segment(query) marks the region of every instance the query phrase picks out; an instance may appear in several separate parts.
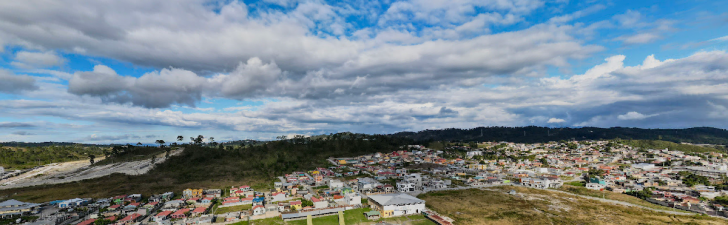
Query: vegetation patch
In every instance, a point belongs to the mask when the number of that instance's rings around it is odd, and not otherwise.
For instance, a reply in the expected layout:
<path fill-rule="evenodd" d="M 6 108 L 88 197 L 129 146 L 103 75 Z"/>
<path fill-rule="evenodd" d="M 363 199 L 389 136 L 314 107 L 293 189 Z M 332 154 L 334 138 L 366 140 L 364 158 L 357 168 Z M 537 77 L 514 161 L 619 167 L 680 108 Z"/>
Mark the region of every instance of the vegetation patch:
<path fill-rule="evenodd" d="M 473 189 L 454 191 L 434 192 L 420 195 L 419 198 L 426 200 L 427 207 L 456 220 L 454 224 L 643 224 L 647 222 L 651 224 L 673 224 L 677 223 L 714 224 L 725 224 L 725 220 L 717 218 L 707 217 L 679 216 L 656 212 L 634 207 L 626 207 L 575 197 L 571 195 L 551 191 L 508 186 L 510 187 L 496 187 L 485 190 Z M 507 194 L 512 189 L 516 191 L 515 195 Z"/>

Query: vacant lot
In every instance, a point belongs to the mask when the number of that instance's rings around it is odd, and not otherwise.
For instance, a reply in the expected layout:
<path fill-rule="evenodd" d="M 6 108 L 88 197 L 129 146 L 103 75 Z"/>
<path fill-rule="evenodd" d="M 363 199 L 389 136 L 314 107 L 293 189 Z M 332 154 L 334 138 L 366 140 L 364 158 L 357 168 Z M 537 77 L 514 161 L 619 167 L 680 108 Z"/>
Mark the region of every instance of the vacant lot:
<path fill-rule="evenodd" d="M 674 211 L 680 212 L 684 212 L 684 211 L 651 203 L 639 198 L 625 194 L 610 192 L 612 191 L 602 191 L 590 190 L 584 187 L 564 185 L 559 190 L 581 195 L 607 199 L 620 201 L 625 202 L 656 209 Z"/>
<path fill-rule="evenodd" d="M 619 206 L 547 191 L 517 187 L 501 187 L 485 190 L 472 189 L 457 191 L 450 191 L 434 192 L 418 196 L 426 201 L 429 208 L 456 220 L 454 224 L 684 224 L 688 223 L 697 224 L 724 224 L 728 221 L 716 218 L 700 216 L 675 216 L 632 207 Z M 516 195 L 506 194 L 511 189 L 516 190 Z"/>

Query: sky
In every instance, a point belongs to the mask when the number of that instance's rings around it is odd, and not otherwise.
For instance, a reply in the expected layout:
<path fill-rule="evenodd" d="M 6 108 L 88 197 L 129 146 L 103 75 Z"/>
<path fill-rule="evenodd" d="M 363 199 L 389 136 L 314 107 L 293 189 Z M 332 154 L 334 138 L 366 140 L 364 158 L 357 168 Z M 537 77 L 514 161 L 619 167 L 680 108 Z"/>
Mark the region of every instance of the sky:
<path fill-rule="evenodd" d="M 0 1 L 0 141 L 65 141 L 89 143 L 151 143 L 159 139 L 172 143 L 178 135 L 215 137 L 217 141 L 248 139 L 269 140 L 281 135 L 314 135 L 340 132 L 377 133 L 486 126 L 504 126 L 684 128 L 702 126 L 728 128 L 728 5 L 723 1 L 683 0 L 668 1 L 470 0 L 341 1 L 287 0 L 232 1 L 212 0 L 133 0 L 121 1 L 27 0 L 23 1 Z"/>

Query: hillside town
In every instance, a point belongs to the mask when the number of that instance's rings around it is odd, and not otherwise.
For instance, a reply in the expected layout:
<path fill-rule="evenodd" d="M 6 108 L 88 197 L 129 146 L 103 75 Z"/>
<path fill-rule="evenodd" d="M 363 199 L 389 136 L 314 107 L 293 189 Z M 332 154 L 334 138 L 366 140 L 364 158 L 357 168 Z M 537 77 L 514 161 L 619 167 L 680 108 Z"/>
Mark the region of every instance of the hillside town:
<path fill-rule="evenodd" d="M 119 224 L 223 224 L 274 218 L 285 221 L 307 220 L 310 224 L 311 218 L 333 215 L 343 216 L 354 214 L 363 220 L 375 222 L 383 219 L 411 215 L 421 215 L 433 224 L 452 224 L 453 220 L 426 208 L 425 201 L 416 197 L 420 194 L 435 191 L 511 185 L 542 189 L 584 188 L 594 192 L 611 192 L 635 196 L 654 204 L 711 216 L 728 217 L 728 187 L 722 186 L 728 174 L 728 160 L 719 152 L 688 152 L 666 149 L 646 149 L 633 147 L 613 141 L 564 141 L 532 144 L 493 142 L 452 144 L 436 149 L 418 145 L 403 146 L 398 150 L 344 158 L 328 158 L 329 166 L 307 171 L 297 171 L 277 177 L 271 188 L 253 188 L 250 183 L 215 189 L 185 189 L 180 192 L 167 192 L 146 196 L 134 193 L 97 199 L 81 198 L 59 200 L 39 204 L 10 200 L 0 203 L 0 217 L 17 219 L 16 223 L 35 224 Z"/>

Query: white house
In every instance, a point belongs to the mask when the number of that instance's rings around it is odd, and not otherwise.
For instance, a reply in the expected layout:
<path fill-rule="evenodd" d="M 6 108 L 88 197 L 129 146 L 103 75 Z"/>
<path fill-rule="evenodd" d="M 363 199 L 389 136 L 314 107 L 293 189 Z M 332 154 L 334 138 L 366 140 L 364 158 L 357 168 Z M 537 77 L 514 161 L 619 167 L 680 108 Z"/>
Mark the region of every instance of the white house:
<path fill-rule="evenodd" d="M 632 164 L 631 167 L 638 169 L 647 170 L 651 170 L 655 168 L 655 166 L 654 164 L 646 163 L 640 163 L 636 164 Z"/>
<path fill-rule="evenodd" d="M 411 192 L 416 190 L 416 185 L 415 183 L 405 182 L 399 182 L 396 184 L 398 192 Z"/>
<path fill-rule="evenodd" d="M 276 193 L 272 193 L 271 198 L 271 202 L 276 202 L 283 201 L 287 200 L 286 195 L 284 192 L 274 192 Z"/>
<path fill-rule="evenodd" d="M 425 208 L 425 201 L 410 195 L 401 193 L 396 193 L 392 194 L 373 195 L 369 196 L 369 204 L 372 206 L 373 210 L 380 211 L 383 218 L 389 217 L 406 215 L 417 214 L 421 213 Z"/>
<path fill-rule="evenodd" d="M 586 186 L 587 189 L 594 190 L 602 190 L 607 187 L 603 184 L 595 183 L 587 183 Z"/>
<path fill-rule="evenodd" d="M 265 214 L 266 210 L 266 208 L 262 205 L 257 205 L 252 208 L 253 210 L 253 214 L 256 215 L 261 215 Z"/>
<path fill-rule="evenodd" d="M 344 202 L 348 205 L 361 205 L 361 196 L 357 193 L 349 193 L 344 196 L 344 197 L 346 201 Z"/>
<path fill-rule="evenodd" d="M 330 181 L 329 179 L 329 185 L 328 185 L 330 189 L 332 189 L 343 188 L 344 184 L 344 183 L 338 180 L 331 179 Z"/>
<path fill-rule="evenodd" d="M 328 206 L 328 201 L 322 198 L 311 197 L 311 201 L 313 202 L 315 208 L 319 209 L 320 208 L 327 208 Z"/>
<path fill-rule="evenodd" d="M 546 189 L 544 188 L 558 188 L 562 186 L 563 182 L 559 179 L 548 177 L 544 177 L 542 178 L 521 178 L 521 185 L 529 187 Z"/>
<path fill-rule="evenodd" d="M 374 189 L 376 186 L 381 185 L 381 183 L 373 179 L 368 177 L 363 177 L 365 178 L 359 178 L 358 181 L 358 189 L 361 191 L 365 191 Z"/>

